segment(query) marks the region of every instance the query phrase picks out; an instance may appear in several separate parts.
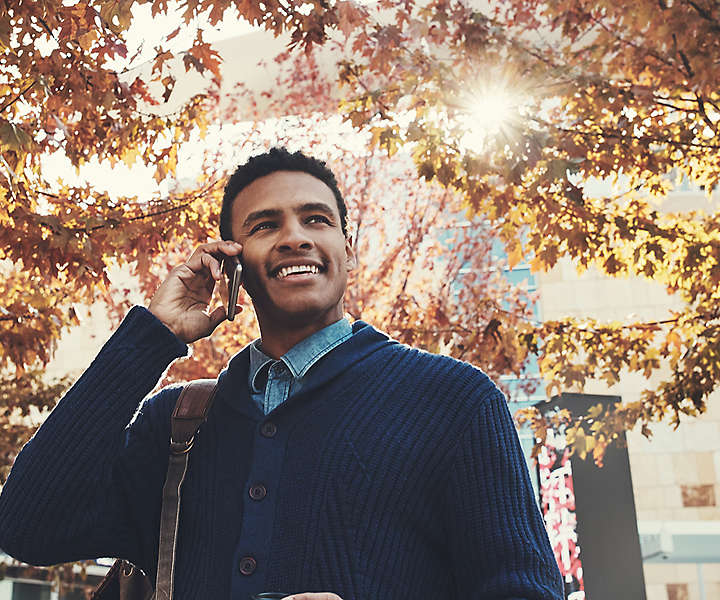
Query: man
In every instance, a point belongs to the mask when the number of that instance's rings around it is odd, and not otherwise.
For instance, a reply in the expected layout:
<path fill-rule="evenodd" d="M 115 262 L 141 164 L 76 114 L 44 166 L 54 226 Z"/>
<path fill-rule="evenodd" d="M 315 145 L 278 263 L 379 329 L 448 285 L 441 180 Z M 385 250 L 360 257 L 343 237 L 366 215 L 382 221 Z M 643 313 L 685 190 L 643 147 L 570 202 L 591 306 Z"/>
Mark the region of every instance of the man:
<path fill-rule="evenodd" d="M 45 564 L 109 555 L 126 558 L 155 577 L 161 492 L 167 463 L 170 415 L 181 388 L 166 388 L 137 408 L 172 360 L 187 353 L 187 344 L 210 334 L 225 318 L 225 309 L 208 307 L 224 256 L 242 256 L 244 282 L 259 322 L 262 337 L 235 356 L 220 376 L 218 395 L 210 415 L 196 437 L 184 486 L 175 581 L 176 597 L 246 600 L 259 591 L 285 591 L 298 600 L 504 599 L 555 600 L 562 597 L 561 584 L 504 398 L 489 379 L 470 365 L 400 345 L 361 321 L 350 325 L 343 317 L 343 295 L 355 258 L 345 230 L 345 206 L 332 173 L 320 161 L 274 148 L 240 166 L 227 184 L 221 217 L 221 240 L 199 246 L 186 263 L 173 269 L 146 309 L 135 306 L 98 356 L 19 455 L 0 499 L 0 547 L 23 561 Z"/>

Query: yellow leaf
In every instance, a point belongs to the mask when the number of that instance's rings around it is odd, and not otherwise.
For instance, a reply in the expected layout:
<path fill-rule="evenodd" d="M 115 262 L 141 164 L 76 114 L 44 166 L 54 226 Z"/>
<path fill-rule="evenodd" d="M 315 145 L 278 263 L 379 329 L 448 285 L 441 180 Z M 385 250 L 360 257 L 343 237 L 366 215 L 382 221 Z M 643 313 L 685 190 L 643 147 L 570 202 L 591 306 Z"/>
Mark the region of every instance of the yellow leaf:
<path fill-rule="evenodd" d="M 596 441 L 594 437 L 590 436 L 586 436 L 585 439 L 585 448 L 586 452 L 590 452 L 594 449 L 596 445 Z"/>
<path fill-rule="evenodd" d="M 598 403 L 594 405 L 589 409 L 588 408 L 587 415 L 591 418 L 596 419 L 601 415 L 603 411 L 603 407 L 601 403 Z"/>
<path fill-rule="evenodd" d="M 522 245 L 516 241 L 507 247 L 508 265 L 510 269 L 512 269 L 523 261 Z"/>
<path fill-rule="evenodd" d="M 83 50 L 88 51 L 90 50 L 92 46 L 96 39 L 96 32 L 92 30 L 78 37 L 78 41 Z"/>
<path fill-rule="evenodd" d="M 34 144 L 32 137 L 23 129 L 7 121 L 0 122 L 0 145 L 19 153 L 31 150 Z"/>
<path fill-rule="evenodd" d="M 133 166 L 140 154 L 138 150 L 134 148 L 129 148 L 123 155 L 122 160 L 129 168 Z"/>
<path fill-rule="evenodd" d="M 586 436 L 583 428 L 579 427 L 576 430 L 574 441 L 576 450 L 581 458 L 581 459 L 585 459 L 587 455 L 587 447 Z"/>

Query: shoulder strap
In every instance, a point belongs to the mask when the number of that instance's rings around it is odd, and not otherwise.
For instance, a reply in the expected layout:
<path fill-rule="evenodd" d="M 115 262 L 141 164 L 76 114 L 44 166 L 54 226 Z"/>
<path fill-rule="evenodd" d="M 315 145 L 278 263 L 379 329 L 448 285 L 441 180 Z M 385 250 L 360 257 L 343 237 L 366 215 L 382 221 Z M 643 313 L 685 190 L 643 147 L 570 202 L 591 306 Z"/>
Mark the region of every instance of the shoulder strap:
<path fill-rule="evenodd" d="M 159 548 L 155 594 L 155 600 L 172 600 L 174 588 L 174 575 L 176 543 L 180 511 L 180 494 L 187 468 L 189 452 L 194 442 L 194 437 L 199 428 L 206 419 L 215 396 L 217 380 L 204 379 L 190 382 L 182 391 L 178 399 L 172 416 L 169 463 L 163 493 L 160 525 Z"/>
<path fill-rule="evenodd" d="M 192 447 L 194 436 L 206 419 L 214 398 L 217 383 L 216 379 L 201 379 L 193 381 L 186 385 L 179 397 L 172 415 L 171 434 L 171 453 L 185 453 Z"/>

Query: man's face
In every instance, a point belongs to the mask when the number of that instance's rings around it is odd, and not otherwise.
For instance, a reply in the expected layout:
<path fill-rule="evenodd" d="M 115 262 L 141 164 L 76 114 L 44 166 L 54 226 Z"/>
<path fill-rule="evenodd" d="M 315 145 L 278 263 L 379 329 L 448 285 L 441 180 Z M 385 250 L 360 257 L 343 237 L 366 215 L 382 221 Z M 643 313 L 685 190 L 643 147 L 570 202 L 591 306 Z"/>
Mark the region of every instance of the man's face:
<path fill-rule="evenodd" d="M 340 319 L 343 313 L 342 302 L 347 283 L 347 271 L 355 267 L 355 256 L 349 243 L 342 232 L 340 218 L 335 198 L 329 187 L 320 180 L 304 172 L 278 171 L 256 180 L 240 192 L 234 201 L 232 211 L 232 237 L 242 244 L 243 284 L 251 297 L 260 323 L 298 328 L 314 324 L 319 329 Z"/>

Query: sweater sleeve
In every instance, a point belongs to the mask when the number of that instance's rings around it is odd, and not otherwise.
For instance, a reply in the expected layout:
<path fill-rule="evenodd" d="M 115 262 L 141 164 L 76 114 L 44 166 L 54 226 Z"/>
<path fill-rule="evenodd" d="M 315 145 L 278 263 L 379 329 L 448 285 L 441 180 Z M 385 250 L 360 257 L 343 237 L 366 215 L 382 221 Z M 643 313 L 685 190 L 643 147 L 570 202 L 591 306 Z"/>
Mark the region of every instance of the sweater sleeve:
<path fill-rule="evenodd" d="M 563 598 L 561 579 L 534 496 L 516 431 L 505 400 L 500 391 L 494 388 L 480 402 L 479 409 L 465 429 L 456 447 L 445 497 L 448 539 L 455 580 L 459 597 L 475 600 L 558 600 Z"/>
<path fill-rule="evenodd" d="M 160 413 L 173 406 L 177 391 L 163 391 L 147 405 L 148 410 L 137 411 L 141 401 L 152 389 L 171 361 L 187 352 L 187 347 L 145 308 L 134 307 L 82 376 L 65 395 L 17 457 L 0 497 L 0 548 L 12 556 L 27 563 L 43 565 L 104 556 L 127 558 L 140 565 L 148 560 L 146 546 L 139 529 L 142 525 L 137 515 L 159 512 L 158 488 L 161 492 L 167 456 L 167 436 L 162 443 L 156 438 L 157 428 L 148 415 L 152 406 Z"/>

